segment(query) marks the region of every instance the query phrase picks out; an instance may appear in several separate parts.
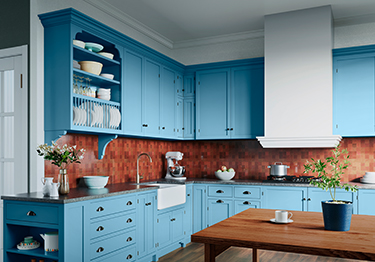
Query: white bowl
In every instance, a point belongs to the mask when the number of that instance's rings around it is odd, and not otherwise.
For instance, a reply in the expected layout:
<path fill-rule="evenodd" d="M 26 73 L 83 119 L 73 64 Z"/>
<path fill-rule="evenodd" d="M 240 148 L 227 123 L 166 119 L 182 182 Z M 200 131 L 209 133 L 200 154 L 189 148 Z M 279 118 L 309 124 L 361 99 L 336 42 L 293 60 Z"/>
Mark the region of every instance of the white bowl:
<path fill-rule="evenodd" d="M 105 78 L 113 80 L 114 76 L 113 74 L 103 73 L 99 75 Z"/>
<path fill-rule="evenodd" d="M 100 74 L 103 66 L 104 65 L 98 62 L 92 61 L 79 61 L 81 62 L 77 62 L 81 65 L 81 68 L 82 70 L 93 74 L 98 75 Z"/>
<path fill-rule="evenodd" d="M 78 40 L 73 40 L 73 45 L 75 45 L 82 48 L 85 48 L 85 42 Z"/>
<path fill-rule="evenodd" d="M 231 172 L 223 171 L 225 172 L 215 172 L 215 175 L 218 179 L 223 180 L 231 180 L 235 175 L 235 171 Z"/>
<path fill-rule="evenodd" d="M 99 54 L 110 59 L 113 59 L 114 55 L 114 54 L 106 52 L 100 52 L 97 54 Z"/>
<path fill-rule="evenodd" d="M 96 189 L 99 188 L 103 188 L 107 185 L 109 177 L 110 176 L 83 176 L 84 181 L 88 188 Z"/>
<path fill-rule="evenodd" d="M 104 100 L 110 101 L 108 100 L 110 100 L 110 96 L 105 96 L 97 95 L 97 98 Z"/>

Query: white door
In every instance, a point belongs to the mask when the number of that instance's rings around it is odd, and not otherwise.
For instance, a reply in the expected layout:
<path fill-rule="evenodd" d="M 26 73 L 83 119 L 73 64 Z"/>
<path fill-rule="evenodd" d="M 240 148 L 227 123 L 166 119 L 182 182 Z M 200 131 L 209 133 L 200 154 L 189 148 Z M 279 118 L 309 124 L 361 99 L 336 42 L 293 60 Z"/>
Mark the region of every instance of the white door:
<path fill-rule="evenodd" d="M 0 50 L 0 195 L 5 195 L 28 192 L 28 143 L 27 138 L 28 134 L 27 111 L 28 113 L 27 92 L 27 83 L 25 78 L 27 75 L 25 60 L 22 55 L 13 55 L 15 48 Z M 0 243 L 1 253 L 0 262 L 3 261 L 3 202 L 1 199 L 0 204 L 0 234 L 1 238 Z"/>

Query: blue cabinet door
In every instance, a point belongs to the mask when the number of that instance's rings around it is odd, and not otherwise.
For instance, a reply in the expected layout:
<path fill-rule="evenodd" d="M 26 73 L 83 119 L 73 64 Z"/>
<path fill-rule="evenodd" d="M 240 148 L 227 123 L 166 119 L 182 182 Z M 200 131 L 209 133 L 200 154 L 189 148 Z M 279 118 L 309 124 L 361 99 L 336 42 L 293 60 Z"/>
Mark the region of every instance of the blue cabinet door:
<path fill-rule="evenodd" d="M 176 101 L 175 105 L 176 105 L 175 109 L 176 113 L 175 120 L 175 136 L 178 138 L 183 138 L 184 130 L 183 123 L 184 125 L 184 102 L 182 97 L 176 97 Z"/>
<path fill-rule="evenodd" d="M 313 187 L 309 187 L 307 193 L 307 211 L 322 212 L 321 201 L 330 200 L 332 199 L 330 194 L 329 191 L 325 191 L 320 188 Z M 336 189 L 336 199 L 339 200 L 349 201 L 353 203 L 353 212 L 356 213 L 356 193 L 348 192 L 343 189 Z"/>
<path fill-rule="evenodd" d="M 123 97 L 123 108 L 122 112 L 123 116 L 123 120 L 122 125 L 123 125 L 125 134 L 130 135 L 141 135 L 143 130 L 142 125 L 142 110 L 143 105 L 142 100 L 142 87 L 143 81 L 142 74 L 143 66 L 144 62 L 143 57 L 135 53 L 126 50 L 125 55 L 123 68 L 124 72 Z"/>
<path fill-rule="evenodd" d="M 184 76 L 183 85 L 183 96 L 186 97 L 194 97 L 195 95 L 195 79 L 194 75 L 186 75 Z"/>
<path fill-rule="evenodd" d="M 137 219 L 136 223 L 137 231 L 137 239 L 136 243 L 137 247 L 137 256 L 140 258 L 155 251 L 156 236 L 155 231 L 156 204 L 155 197 L 156 199 L 156 191 L 151 191 L 153 192 L 142 193 L 138 195 L 137 202 L 137 213 L 136 215 Z"/>
<path fill-rule="evenodd" d="M 194 139 L 195 135 L 195 101 L 194 97 L 190 97 L 188 98 L 184 98 L 183 112 L 184 116 L 183 121 L 184 121 L 183 126 L 183 137 L 185 138 Z"/>
<path fill-rule="evenodd" d="M 171 220 L 172 232 L 173 235 L 172 236 L 173 241 L 175 242 L 182 239 L 184 236 L 184 220 L 183 222 L 184 214 L 185 209 L 180 209 L 173 211 Z"/>
<path fill-rule="evenodd" d="M 264 66 L 255 66 L 235 67 L 231 69 L 230 101 L 230 121 L 229 125 L 231 138 L 246 139 L 264 135 Z"/>
<path fill-rule="evenodd" d="M 272 209 L 294 210 L 299 211 L 306 211 L 307 191 L 307 187 L 298 187 L 276 186 L 266 186 L 262 188 L 262 208 Z"/>
<path fill-rule="evenodd" d="M 186 185 L 186 200 L 184 214 L 183 222 L 184 226 L 184 235 L 186 236 L 190 236 L 192 233 L 192 214 L 193 216 L 192 207 L 192 202 L 193 194 L 192 185 Z"/>
<path fill-rule="evenodd" d="M 228 138 L 228 131 L 227 129 L 228 125 L 227 121 L 228 117 L 228 103 L 227 99 L 228 95 L 227 93 L 229 85 L 229 79 L 230 69 L 218 69 L 216 70 L 206 70 L 197 72 L 196 76 L 197 80 L 196 91 L 196 139 L 221 139 Z"/>
<path fill-rule="evenodd" d="M 374 102 L 375 74 L 374 57 L 369 57 L 352 56 L 348 57 L 339 57 L 334 59 L 334 76 L 333 99 L 333 133 L 344 136 L 372 136 L 375 132 L 375 113 Z"/>
<path fill-rule="evenodd" d="M 171 225 L 170 225 L 173 213 L 171 212 L 166 212 L 158 215 L 157 222 L 157 236 L 158 248 L 162 248 L 169 245 L 173 243 L 173 231 Z"/>
<path fill-rule="evenodd" d="M 234 211 L 233 200 L 231 199 L 227 199 L 210 198 L 208 201 L 207 217 L 208 225 L 206 226 L 211 226 L 234 215 Z"/>
<path fill-rule="evenodd" d="M 143 114 L 144 123 L 142 124 L 145 136 L 151 136 L 158 137 L 160 134 L 160 77 L 161 69 L 160 65 L 150 60 L 146 59 L 145 64 L 145 72 L 144 76 L 145 82 L 145 86 L 143 99 L 144 105 L 144 116 Z"/>
<path fill-rule="evenodd" d="M 249 199 L 247 200 L 236 200 L 235 203 L 235 214 L 237 214 L 241 212 L 250 208 L 260 208 L 261 206 L 261 202 L 259 201 L 254 201 L 253 199 Z"/>
<path fill-rule="evenodd" d="M 375 215 L 375 190 L 367 189 L 359 189 L 358 192 L 358 214 L 367 215 Z"/>
<path fill-rule="evenodd" d="M 206 192 L 206 186 L 204 185 L 193 185 L 193 233 L 195 233 L 206 228 L 206 211 L 207 213 L 206 206 L 206 199 L 207 201 Z"/>
<path fill-rule="evenodd" d="M 175 96 L 175 72 L 167 68 L 163 67 L 161 75 L 160 98 L 160 126 L 161 128 L 160 133 L 161 137 L 166 138 L 175 138 L 175 125 L 176 115 L 175 117 L 176 111 L 176 104 L 177 102 Z"/>

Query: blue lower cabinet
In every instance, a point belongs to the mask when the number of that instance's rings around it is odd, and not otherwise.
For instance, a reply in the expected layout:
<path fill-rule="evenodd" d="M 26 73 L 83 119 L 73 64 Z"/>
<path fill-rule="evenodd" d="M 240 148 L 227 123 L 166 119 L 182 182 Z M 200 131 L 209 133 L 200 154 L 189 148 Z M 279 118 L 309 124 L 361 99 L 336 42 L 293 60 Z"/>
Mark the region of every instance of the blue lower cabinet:
<path fill-rule="evenodd" d="M 271 209 L 295 210 L 298 211 L 307 211 L 306 205 L 307 199 L 307 187 L 302 187 L 294 186 L 296 187 L 282 186 L 266 186 L 262 188 L 262 208 Z"/>
<path fill-rule="evenodd" d="M 108 255 L 103 258 L 103 257 L 92 260 L 90 261 L 95 262 L 115 262 L 120 261 L 133 262 L 137 260 L 136 255 L 136 247 L 134 244 L 133 246 L 119 250 Z"/>
<path fill-rule="evenodd" d="M 157 208 L 156 201 L 156 197 L 157 193 L 155 189 L 152 191 L 147 191 L 147 193 L 139 193 L 137 199 L 136 225 L 137 231 L 137 241 L 136 245 L 137 249 L 137 258 L 140 261 L 155 261 L 156 243 L 156 235 L 155 220 Z"/>
<path fill-rule="evenodd" d="M 371 189 L 359 189 L 358 192 L 358 214 L 367 215 L 375 215 L 375 204 L 374 206 L 375 200 L 375 190 Z"/>
<path fill-rule="evenodd" d="M 206 228 L 207 224 L 206 220 L 207 206 L 206 208 L 207 199 L 206 190 L 207 186 L 205 185 L 193 185 L 193 232 L 191 233 L 195 233 Z"/>
<path fill-rule="evenodd" d="M 307 211 L 322 212 L 322 206 L 321 201 L 330 200 L 332 199 L 329 191 L 322 190 L 321 188 L 311 187 L 310 186 L 307 190 Z M 357 193 L 348 192 L 343 189 L 336 189 L 336 199 L 339 200 L 349 201 L 353 203 L 353 213 L 357 213 L 357 208 L 356 207 L 357 203 L 356 198 Z"/>
<path fill-rule="evenodd" d="M 213 198 L 215 199 L 212 198 L 208 199 L 207 216 L 207 226 L 210 226 L 228 218 L 234 215 L 234 208 L 233 203 L 234 203 L 232 199 L 228 199 L 222 198 L 223 199 Z"/>
<path fill-rule="evenodd" d="M 259 201 L 255 201 L 251 199 L 247 199 L 249 200 L 236 200 L 235 203 L 235 214 L 237 214 L 250 208 L 260 208 L 261 206 L 261 202 Z"/>
<path fill-rule="evenodd" d="M 190 185 L 186 185 L 186 202 L 184 212 L 183 222 L 184 226 L 184 237 L 186 237 L 188 238 L 188 242 L 190 242 L 190 236 L 192 233 L 192 217 L 193 213 L 192 210 L 193 190 L 193 186 L 191 183 Z"/>

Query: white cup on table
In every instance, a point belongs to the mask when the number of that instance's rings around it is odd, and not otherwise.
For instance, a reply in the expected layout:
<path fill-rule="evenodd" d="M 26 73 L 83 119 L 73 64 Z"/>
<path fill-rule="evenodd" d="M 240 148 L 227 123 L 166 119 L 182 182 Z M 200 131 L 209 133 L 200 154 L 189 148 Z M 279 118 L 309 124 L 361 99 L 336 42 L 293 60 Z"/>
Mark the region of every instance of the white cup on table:
<path fill-rule="evenodd" d="M 276 210 L 275 213 L 275 222 L 282 223 L 286 223 L 292 218 L 293 214 L 290 212 L 283 210 Z"/>

